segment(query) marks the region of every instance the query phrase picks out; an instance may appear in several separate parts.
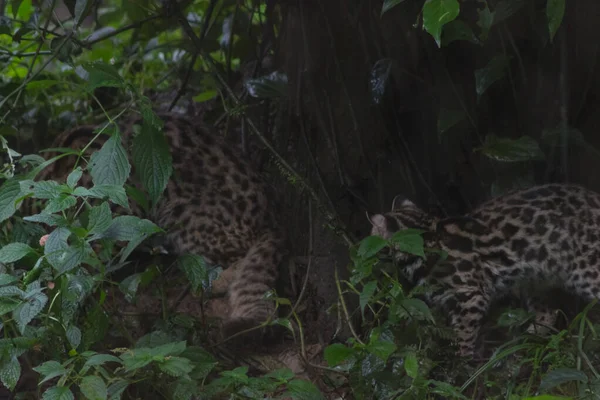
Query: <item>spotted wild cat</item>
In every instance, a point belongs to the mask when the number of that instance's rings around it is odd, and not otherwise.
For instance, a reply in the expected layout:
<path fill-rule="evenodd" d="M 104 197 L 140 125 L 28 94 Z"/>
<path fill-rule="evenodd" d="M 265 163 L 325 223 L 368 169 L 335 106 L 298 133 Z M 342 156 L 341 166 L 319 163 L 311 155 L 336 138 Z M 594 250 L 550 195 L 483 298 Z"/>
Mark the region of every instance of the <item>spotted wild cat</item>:
<path fill-rule="evenodd" d="M 541 285 L 558 286 L 587 300 L 600 299 L 600 250 L 598 243 L 600 236 L 600 195 L 577 185 L 561 184 L 549 184 L 514 191 L 490 200 L 465 216 L 437 219 L 422 211 L 409 200 L 400 201 L 390 213 L 371 215 L 372 233 L 389 239 L 396 231 L 408 228 L 417 228 L 427 231 L 423 235 L 427 247 L 441 248 L 449 254 L 447 260 L 439 264 L 437 255 L 428 255 L 425 260 L 396 250 L 395 259 L 401 263 L 405 274 L 414 284 L 431 284 L 437 287 L 426 297 L 430 303 L 446 311 L 457 334 L 460 355 L 469 356 L 473 354 L 482 319 L 492 301 L 518 287 L 537 288 Z M 555 314 L 534 295 L 526 299 L 527 308 L 537 313 L 536 323 L 551 325 L 555 322 Z"/>
<path fill-rule="evenodd" d="M 206 127 L 181 115 L 169 113 L 159 114 L 164 123 L 164 133 L 169 144 L 173 162 L 173 174 L 152 218 L 144 214 L 136 202 L 129 201 L 132 214 L 151 219 L 168 232 L 166 243 L 170 251 L 176 254 L 189 253 L 201 255 L 211 262 L 227 267 L 234 266 L 222 273 L 225 285 L 215 286 L 214 291 L 227 291 L 230 313 L 224 324 L 224 332 L 226 336 L 259 324 L 267 319 L 275 309 L 273 302 L 264 299 L 264 293 L 274 287 L 278 274 L 278 267 L 287 252 L 285 232 L 277 221 L 272 197 L 269 188 L 255 169 L 234 145 L 226 141 Z M 61 134 L 54 142 L 53 147 L 82 149 L 94 137 L 96 126 L 83 126 Z M 37 180 L 64 180 L 73 169 L 76 157 L 70 156 L 59 160 L 46 168 L 38 175 Z M 141 117 L 134 117 L 123 120 L 119 125 L 125 149 L 129 148 L 133 139 L 134 125 L 141 124 Z M 88 157 L 93 151 L 99 150 L 107 139 L 107 135 L 101 135 L 87 150 Z M 87 188 L 92 187 L 91 176 L 86 172 L 78 184 Z M 132 171 L 128 182 L 139 188 Z M 29 213 L 40 212 L 33 209 Z"/>

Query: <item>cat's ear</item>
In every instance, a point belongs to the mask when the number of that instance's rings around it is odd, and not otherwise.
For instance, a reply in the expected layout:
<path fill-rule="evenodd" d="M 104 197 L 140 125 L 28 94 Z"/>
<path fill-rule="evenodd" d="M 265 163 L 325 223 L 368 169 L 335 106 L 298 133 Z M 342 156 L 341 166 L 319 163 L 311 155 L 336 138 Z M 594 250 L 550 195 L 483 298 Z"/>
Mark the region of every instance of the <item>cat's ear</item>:
<path fill-rule="evenodd" d="M 400 208 L 405 207 L 415 207 L 415 204 L 410 200 L 404 196 L 402 195 L 398 195 L 394 197 L 392 204 L 391 211 L 394 211 Z"/>
<path fill-rule="evenodd" d="M 387 229 L 387 222 L 385 216 L 381 214 L 378 214 L 370 215 L 369 212 L 366 212 L 367 219 L 368 219 L 374 228 L 383 229 L 383 230 Z"/>

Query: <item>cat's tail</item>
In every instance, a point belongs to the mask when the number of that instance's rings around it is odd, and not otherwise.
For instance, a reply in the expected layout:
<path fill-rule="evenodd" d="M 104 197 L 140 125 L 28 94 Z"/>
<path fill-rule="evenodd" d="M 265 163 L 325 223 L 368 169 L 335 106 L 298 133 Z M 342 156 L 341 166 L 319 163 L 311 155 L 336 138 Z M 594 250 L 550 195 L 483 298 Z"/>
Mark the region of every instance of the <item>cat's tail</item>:
<path fill-rule="evenodd" d="M 277 318 L 275 314 L 276 309 L 274 300 L 266 297 L 267 293 L 276 287 L 280 265 L 288 253 L 284 231 L 269 231 L 258 238 L 244 257 L 234 264 L 235 272 L 228 290 L 229 305 L 230 313 L 223 326 L 223 333 L 226 338 L 245 330 L 256 327 L 271 319 Z M 249 336 L 258 338 L 263 337 L 267 329 L 255 329 L 250 333 L 243 335 L 246 340 Z"/>

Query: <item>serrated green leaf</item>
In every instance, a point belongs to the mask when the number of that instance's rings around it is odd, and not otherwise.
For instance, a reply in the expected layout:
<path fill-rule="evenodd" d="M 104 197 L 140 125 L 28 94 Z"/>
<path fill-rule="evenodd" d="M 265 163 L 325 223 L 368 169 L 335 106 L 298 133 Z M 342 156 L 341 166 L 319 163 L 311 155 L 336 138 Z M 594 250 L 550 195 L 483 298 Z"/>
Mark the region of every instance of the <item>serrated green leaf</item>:
<path fill-rule="evenodd" d="M 350 347 L 348 347 L 340 343 L 334 343 L 325 348 L 324 353 L 324 357 L 330 367 L 337 366 L 351 357 L 356 353 L 356 350 Z"/>
<path fill-rule="evenodd" d="M 250 96 L 263 99 L 269 98 L 287 97 L 288 81 L 287 75 L 279 71 L 275 71 L 268 75 L 246 81 L 245 86 Z"/>
<path fill-rule="evenodd" d="M 477 97 L 480 98 L 490 86 L 504 77 L 508 68 L 511 57 L 503 55 L 495 55 L 488 63 L 485 67 L 477 70 L 475 70 L 475 81 Z"/>
<path fill-rule="evenodd" d="M 108 199 L 115 204 L 119 205 L 125 208 L 125 209 L 129 209 L 129 205 L 127 196 L 125 190 L 122 186 L 116 185 L 112 185 L 105 184 L 101 185 L 97 185 L 88 190 L 80 187 L 75 190 L 74 194 L 81 193 L 82 196 L 87 196 L 102 199 Z"/>
<path fill-rule="evenodd" d="M 24 193 L 29 191 L 33 193 L 33 197 L 39 199 L 52 199 L 60 195 L 63 191 L 65 187 L 57 182 L 53 181 L 42 181 L 36 182 L 29 180 L 21 181 L 21 186 Z"/>
<path fill-rule="evenodd" d="M 110 208 L 108 203 L 104 202 L 99 206 L 93 207 L 90 211 L 88 219 L 88 225 L 87 227 L 89 235 L 99 235 L 103 233 L 111 226 L 112 222 L 112 216 Z"/>
<path fill-rule="evenodd" d="M 100 150 L 92 154 L 88 166 L 94 186 L 109 185 L 123 186 L 130 174 L 131 168 L 126 152 L 121 142 L 120 135 L 114 134 L 105 142 Z"/>
<path fill-rule="evenodd" d="M 69 388 L 64 386 L 56 386 L 50 388 L 43 393 L 42 398 L 44 400 L 74 400 L 74 396 Z"/>
<path fill-rule="evenodd" d="M 56 361 L 51 360 L 44 363 L 32 369 L 42 375 L 43 379 L 40 384 L 59 376 L 61 376 L 67 373 L 67 370 L 61 364 Z"/>
<path fill-rule="evenodd" d="M 148 193 L 152 204 L 156 204 L 167 185 L 173 171 L 172 162 L 172 157 L 169 149 L 169 145 L 162 131 L 156 128 L 153 123 L 144 120 L 140 134 L 133 139 L 133 146 L 132 159 L 138 176 L 144 187 Z"/>
<path fill-rule="evenodd" d="M 426 303 L 419 299 L 413 298 L 406 298 L 400 303 L 400 307 L 396 311 L 402 316 L 409 316 L 413 318 L 422 319 L 426 319 L 434 323 L 434 319 L 430 309 L 429 308 Z"/>
<path fill-rule="evenodd" d="M 314 384 L 308 381 L 299 379 L 294 379 L 288 383 L 286 392 L 283 397 L 288 396 L 295 400 L 325 400 L 324 396 Z"/>
<path fill-rule="evenodd" d="M 81 168 L 82 167 L 78 167 L 70 173 L 67 178 L 67 185 L 71 188 L 73 189 L 77 184 L 82 176 L 83 172 Z"/>
<path fill-rule="evenodd" d="M 405 369 L 408 376 L 414 379 L 418 376 L 418 361 L 415 353 L 414 352 L 410 352 L 405 356 L 404 365 Z"/>
<path fill-rule="evenodd" d="M 36 214 L 31 216 L 27 216 L 23 218 L 26 221 L 46 224 L 50 226 L 66 226 L 67 220 L 61 215 L 43 213 L 41 214 Z"/>
<path fill-rule="evenodd" d="M 158 367 L 164 372 L 171 376 L 176 377 L 180 377 L 184 376 L 192 371 L 194 367 L 192 363 L 188 359 L 180 357 L 170 357 L 161 362 L 158 363 Z"/>
<path fill-rule="evenodd" d="M 16 296 L 21 298 L 25 298 L 26 293 L 17 287 L 15 286 L 3 286 L 5 287 L 0 287 L 0 297 L 7 297 Z"/>
<path fill-rule="evenodd" d="M 50 200 L 45 207 L 42 212 L 49 214 L 60 212 L 72 207 L 76 205 L 77 201 L 74 197 L 68 194 L 61 193 L 56 197 Z"/>
<path fill-rule="evenodd" d="M 21 259 L 30 253 L 35 252 L 33 248 L 23 243 L 9 243 L 9 244 L 0 248 L 0 263 L 12 263 L 17 261 Z"/>
<path fill-rule="evenodd" d="M 486 136 L 484 145 L 476 150 L 481 152 L 489 158 L 499 161 L 506 162 L 517 162 L 539 160 L 544 160 L 545 157 L 536 140 L 528 136 L 523 136 L 517 139 L 501 138 L 491 134 Z"/>
<path fill-rule="evenodd" d="M 66 336 L 68 341 L 72 348 L 76 349 L 79 345 L 81 342 L 82 333 L 78 327 L 71 325 L 66 331 Z"/>
<path fill-rule="evenodd" d="M 0 380 L 5 387 L 12 391 L 15 387 L 20 377 L 21 373 L 21 367 L 18 358 L 15 356 L 11 356 L 9 360 L 4 359 L 0 367 Z"/>
<path fill-rule="evenodd" d="M 387 12 L 394 7 L 401 3 L 405 1 L 406 0 L 384 0 L 384 1 L 381 12 L 381 16 Z"/>
<path fill-rule="evenodd" d="M 106 400 L 108 396 L 107 389 L 106 385 L 103 379 L 98 376 L 92 375 L 83 377 L 79 386 L 83 394 L 90 400 Z"/>
<path fill-rule="evenodd" d="M 377 281 L 373 280 L 365 284 L 361 293 L 360 292 L 359 301 L 360 305 L 361 313 L 364 319 L 364 309 L 371 299 L 377 288 Z"/>
<path fill-rule="evenodd" d="M 409 229 L 396 232 L 390 239 L 390 243 L 396 246 L 400 251 L 411 254 L 419 256 L 425 259 L 424 246 L 424 240 L 420 233 L 424 232 L 420 230 Z"/>
<path fill-rule="evenodd" d="M 108 229 L 104 231 L 101 235 L 96 235 L 96 238 L 105 238 L 122 241 L 129 241 L 141 236 L 145 238 L 152 234 L 162 231 L 159 227 L 149 220 L 127 215 L 128 216 L 119 216 L 114 219 Z"/>
<path fill-rule="evenodd" d="M 88 91 L 92 92 L 95 89 L 99 87 L 124 87 L 125 83 L 117 70 L 112 66 L 100 61 L 82 64 L 82 66 L 88 73 Z"/>
<path fill-rule="evenodd" d="M 2 222 L 9 218 L 15 213 L 18 206 L 17 201 L 21 196 L 21 186 L 19 181 L 15 179 L 9 179 L 0 186 L 0 222 Z"/>
<path fill-rule="evenodd" d="M 546 14 L 548 22 L 548 26 L 550 38 L 551 43 L 554 37 L 562 22 L 564 16 L 565 8 L 565 0 L 547 0 L 546 10 Z"/>
<path fill-rule="evenodd" d="M 153 356 L 177 356 L 181 354 L 185 350 L 187 345 L 186 341 L 181 341 L 177 342 L 171 342 L 155 347 L 150 350 Z"/>
<path fill-rule="evenodd" d="M 370 236 L 363 239 L 360 243 L 357 253 L 358 256 L 365 259 L 372 257 L 378 253 L 381 250 L 387 246 L 387 241 L 381 237 L 377 236 Z"/>
<path fill-rule="evenodd" d="M 423 14 L 423 27 L 434 39 L 438 46 L 441 47 L 441 35 L 443 26 L 456 18 L 460 12 L 460 6 L 458 0 L 426 0 L 422 10 Z"/>
<path fill-rule="evenodd" d="M 130 383 L 126 380 L 121 379 L 114 382 L 108 387 L 108 391 L 109 399 L 112 400 L 121 400 L 121 394 L 126 390 Z"/>
<path fill-rule="evenodd" d="M 183 270 L 192 286 L 192 291 L 197 291 L 201 287 L 207 288 L 209 279 L 208 268 L 206 261 L 202 256 L 190 254 L 184 254 L 177 259 L 177 264 L 180 269 Z"/>
<path fill-rule="evenodd" d="M 96 366 L 103 365 L 106 363 L 111 362 L 115 362 L 120 364 L 123 362 L 118 357 L 108 354 L 97 354 L 92 356 L 88 359 L 84 365 L 84 367 Z"/>
<path fill-rule="evenodd" d="M 16 277 L 8 274 L 2 273 L 0 273 L 0 286 L 3 286 L 11 284 L 19 280 L 20 279 Z"/>
<path fill-rule="evenodd" d="M 577 381 L 585 383 L 588 382 L 588 378 L 586 374 L 582 371 L 571 368 L 557 368 L 547 373 L 542 379 L 539 390 L 545 392 L 567 382 Z"/>
<path fill-rule="evenodd" d="M 15 309 L 12 314 L 15 321 L 22 335 L 23 334 L 27 325 L 42 311 L 47 302 L 47 296 L 41 293 L 18 305 Z"/>
<path fill-rule="evenodd" d="M 371 353 L 375 355 L 384 361 L 386 361 L 393 352 L 396 351 L 397 347 L 394 343 L 384 340 L 378 340 L 370 343 L 366 346 L 366 350 Z"/>

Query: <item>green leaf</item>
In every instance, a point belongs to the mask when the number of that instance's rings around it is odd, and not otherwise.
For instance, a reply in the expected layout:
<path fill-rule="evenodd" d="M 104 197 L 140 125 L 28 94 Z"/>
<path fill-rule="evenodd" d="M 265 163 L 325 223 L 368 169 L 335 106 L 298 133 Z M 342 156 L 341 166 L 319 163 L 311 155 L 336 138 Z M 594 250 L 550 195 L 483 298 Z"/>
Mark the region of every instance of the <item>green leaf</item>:
<path fill-rule="evenodd" d="M 121 142 L 120 135 L 114 134 L 106 141 L 100 150 L 92 154 L 88 165 L 94 186 L 105 185 L 110 185 L 123 186 L 129 176 L 131 169 L 126 152 Z"/>
<path fill-rule="evenodd" d="M 439 112 L 437 125 L 438 129 L 438 134 L 441 135 L 460 122 L 465 118 L 465 114 L 463 110 L 450 110 L 443 108 Z"/>
<path fill-rule="evenodd" d="M 42 293 L 38 293 L 38 294 L 32 297 L 18 305 L 15 309 L 12 314 L 21 334 L 23 334 L 27 325 L 42 311 L 48 300 L 47 296 Z"/>
<path fill-rule="evenodd" d="M 9 179 L 0 186 L 0 223 L 11 217 L 15 213 L 18 206 L 17 201 L 21 196 L 21 189 L 20 182 L 15 179 Z"/>
<path fill-rule="evenodd" d="M 0 273 L 0 286 L 3 286 L 11 284 L 19 280 L 20 279 L 16 277 L 8 274 L 2 273 Z M 0 259 L 0 262 L 7 262 L 5 261 L 1 261 Z"/>
<path fill-rule="evenodd" d="M 216 97 L 218 93 L 216 90 L 210 90 L 203 92 L 193 97 L 192 100 L 196 102 L 204 102 L 212 99 Z"/>
<path fill-rule="evenodd" d="M 111 226 L 112 222 L 112 217 L 110 208 L 108 203 L 104 202 L 99 206 L 94 207 L 90 210 L 88 220 L 88 224 L 87 228 L 90 235 L 99 235 L 103 233 Z"/>
<path fill-rule="evenodd" d="M 0 367 L 0 380 L 5 387 L 12 391 L 15 387 L 20 377 L 21 373 L 21 367 L 18 359 L 16 356 L 12 355 L 9 360 L 4 359 Z"/>
<path fill-rule="evenodd" d="M 13 18 L 17 18 L 18 13 L 22 3 L 23 3 L 23 0 L 11 0 L 10 5 L 11 3 Z"/>
<path fill-rule="evenodd" d="M 172 165 L 172 159 L 168 143 L 163 133 L 152 124 L 144 120 L 140 134 L 133 139 L 133 150 L 132 157 L 136 172 L 145 189 L 148 191 L 152 205 L 157 203 L 169 180 L 173 170 Z"/>
<path fill-rule="evenodd" d="M 101 61 L 97 61 L 95 62 L 86 63 L 81 66 L 89 73 L 88 80 L 88 91 L 90 92 L 99 87 L 124 87 L 125 83 L 116 69 L 112 66 Z"/>
<path fill-rule="evenodd" d="M 166 343 L 162 345 L 157 346 L 151 349 L 152 356 L 177 356 L 185 351 L 187 345 L 186 341 L 179 341 L 177 342 L 172 342 Z"/>
<path fill-rule="evenodd" d="M 79 328 L 73 325 L 71 325 L 66 331 L 66 336 L 69 343 L 73 349 L 77 348 L 81 342 L 81 340 L 82 334 Z"/>
<path fill-rule="evenodd" d="M 125 215 L 127 216 L 119 216 L 114 219 L 108 229 L 106 229 L 102 234 L 94 236 L 97 238 L 104 238 L 122 241 L 129 241 L 141 236 L 145 238 L 154 233 L 161 232 L 160 228 L 152 222 L 146 219 L 141 219 L 135 216 Z"/>
<path fill-rule="evenodd" d="M 103 365 L 106 363 L 111 362 L 115 362 L 120 364 L 123 362 L 118 357 L 108 354 L 97 354 L 92 356 L 88 359 L 84 365 L 84 369 L 86 367 Z"/>
<path fill-rule="evenodd" d="M 547 391 L 567 382 L 577 381 L 585 383 L 589 380 L 587 376 L 584 372 L 574 369 L 570 368 L 557 368 L 547 373 L 542 379 L 539 390 L 543 392 Z"/>
<path fill-rule="evenodd" d="M 393 352 L 396 351 L 397 347 L 393 342 L 377 339 L 379 340 L 374 341 L 370 343 L 366 346 L 366 350 L 372 354 L 378 357 L 384 361 L 386 361 Z"/>
<path fill-rule="evenodd" d="M 83 394 L 90 400 L 104 400 L 108 397 L 106 384 L 103 379 L 98 376 L 91 375 L 83 377 L 79 386 Z"/>
<path fill-rule="evenodd" d="M 405 298 L 400 304 L 400 306 L 397 310 L 398 314 L 402 315 L 406 315 L 414 318 L 421 319 L 426 319 L 434 323 L 434 319 L 430 309 L 429 308 L 426 303 L 419 299 L 413 298 Z"/>
<path fill-rule="evenodd" d="M 418 376 L 418 361 L 415 353 L 414 352 L 410 352 L 405 356 L 404 365 L 405 369 L 408 376 L 414 379 Z"/>
<path fill-rule="evenodd" d="M 34 80 L 27 83 L 26 88 L 29 91 L 42 91 L 50 88 L 58 84 L 61 84 L 62 82 L 58 80 Z"/>
<path fill-rule="evenodd" d="M 469 25 L 467 25 L 464 21 L 456 19 L 448 23 L 444 27 L 442 38 L 442 46 L 447 46 L 451 43 L 455 41 L 467 41 L 475 44 L 479 44 L 479 40 Z"/>
<path fill-rule="evenodd" d="M 180 269 L 183 270 L 191 284 L 193 291 L 197 291 L 201 286 L 204 287 L 208 286 L 209 276 L 206 260 L 202 256 L 190 254 L 185 254 L 177 258 L 177 264 Z"/>
<path fill-rule="evenodd" d="M 163 362 L 158 363 L 159 368 L 164 372 L 171 376 L 176 377 L 180 377 L 190 373 L 194 367 L 190 360 L 180 357 L 169 357 Z"/>
<path fill-rule="evenodd" d="M 460 12 L 460 6 L 458 0 L 427 0 L 423 6 L 423 28 L 431 35 L 432 35 L 438 46 L 441 47 L 441 35 L 443 26 L 456 18 Z"/>
<path fill-rule="evenodd" d="M 69 174 L 67 178 L 67 185 L 72 189 L 76 186 L 82 176 L 83 172 L 81 168 L 79 166 Z"/>
<path fill-rule="evenodd" d="M 347 360 L 355 354 L 356 350 L 350 347 L 348 347 L 340 343 L 334 343 L 325 348 L 324 353 L 324 357 L 330 367 L 336 366 Z"/>
<path fill-rule="evenodd" d="M 381 16 L 387 12 L 394 7 L 401 3 L 405 1 L 406 0 L 384 0 L 384 1 L 381 12 Z"/>
<path fill-rule="evenodd" d="M 114 382 L 108 387 L 108 391 L 109 399 L 112 400 L 121 400 L 121 394 L 126 390 L 130 383 L 129 381 L 123 379 L 119 379 Z"/>
<path fill-rule="evenodd" d="M 74 400 L 74 396 L 68 387 L 62 386 L 60 387 L 56 386 L 50 388 L 43 393 L 42 400 Z"/>
<path fill-rule="evenodd" d="M 400 251 L 419 256 L 425 259 L 424 246 L 424 241 L 421 235 L 424 231 L 420 230 L 412 229 L 408 229 L 396 232 L 390 239 L 390 243 L 398 247 Z"/>
<path fill-rule="evenodd" d="M 358 256 L 365 259 L 372 257 L 378 253 L 381 250 L 387 246 L 387 241 L 379 236 L 369 236 L 362 240 L 359 246 L 357 253 Z"/>
<path fill-rule="evenodd" d="M 56 197 L 52 199 L 48 202 L 46 206 L 43 210 L 43 213 L 51 214 L 63 211 L 76 205 L 78 199 L 68 194 L 61 193 Z"/>
<path fill-rule="evenodd" d="M 52 361 L 48 361 L 32 369 L 40 374 L 41 374 L 44 379 L 40 383 L 40 384 L 59 376 L 62 376 L 68 372 L 61 364 L 56 361 Z"/>
<path fill-rule="evenodd" d="M 361 313 L 364 319 L 364 310 L 366 306 L 371 299 L 377 288 L 377 281 L 373 280 L 365 284 L 359 298 L 360 304 Z"/>
<path fill-rule="evenodd" d="M 475 70 L 475 76 L 476 92 L 479 99 L 492 84 L 503 78 L 507 70 L 511 57 L 503 55 L 498 55 L 493 57 L 484 68 Z"/>
<path fill-rule="evenodd" d="M 299 379 L 294 379 L 288 383 L 286 393 L 282 396 L 284 397 L 288 396 L 295 400 L 325 400 L 324 396 L 314 384 L 308 381 Z"/>
<path fill-rule="evenodd" d="M 50 226 L 54 226 L 58 225 L 63 226 L 67 224 L 67 220 L 61 215 L 48 214 L 44 213 L 42 214 L 38 214 L 30 216 L 27 216 L 23 218 L 26 221 L 46 224 Z"/>
<path fill-rule="evenodd" d="M 564 16 L 565 8 L 565 0 L 547 0 L 546 10 L 546 14 L 548 22 L 548 26 L 550 37 L 551 43 L 554 37 L 562 22 Z"/>
<path fill-rule="evenodd" d="M 478 10 L 478 14 L 479 18 L 476 24 L 481 28 L 480 39 L 481 41 L 485 42 L 489 36 L 489 32 L 494 22 L 496 11 L 491 12 L 488 5 L 486 1 L 483 1 L 484 7 Z"/>
<path fill-rule="evenodd" d="M 0 249 L 0 263 L 12 263 L 17 261 L 21 259 L 30 253 L 34 253 L 34 249 L 26 244 L 22 243 L 10 243 Z"/>
<path fill-rule="evenodd" d="M 517 162 L 537 160 L 545 160 L 544 154 L 541 150 L 536 140 L 528 136 L 523 136 L 518 139 L 499 138 L 495 135 L 491 134 L 486 136 L 484 144 L 482 147 L 475 149 L 475 151 L 480 151 L 489 158 L 499 161 L 506 162 Z"/>
<path fill-rule="evenodd" d="M 89 190 L 79 187 L 75 190 L 74 194 L 82 193 L 80 195 L 103 199 L 107 198 L 112 202 L 125 208 L 125 209 L 129 209 L 129 205 L 127 196 L 125 190 L 122 186 L 116 185 L 112 185 L 105 184 L 101 185 L 97 185 L 93 187 Z"/>

